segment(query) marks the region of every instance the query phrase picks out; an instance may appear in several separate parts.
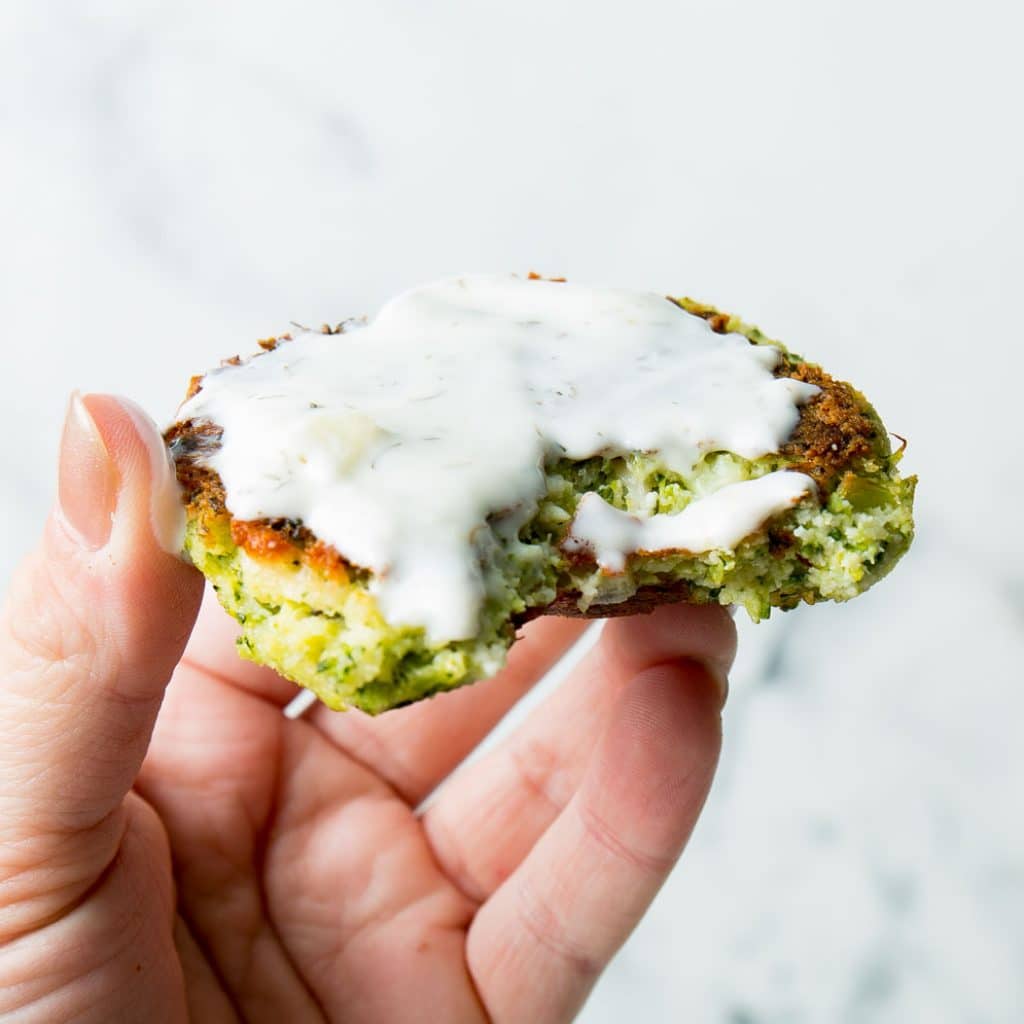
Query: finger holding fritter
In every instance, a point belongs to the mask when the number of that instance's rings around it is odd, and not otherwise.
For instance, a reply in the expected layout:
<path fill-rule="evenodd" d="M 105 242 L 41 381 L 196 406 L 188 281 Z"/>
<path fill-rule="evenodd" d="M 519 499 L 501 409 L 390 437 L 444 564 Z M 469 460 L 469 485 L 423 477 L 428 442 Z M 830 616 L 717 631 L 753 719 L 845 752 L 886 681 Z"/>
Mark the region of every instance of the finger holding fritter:
<path fill-rule="evenodd" d="M 74 903 L 110 863 L 125 832 L 124 800 L 142 760 L 166 685 L 195 617 L 202 579 L 174 555 L 173 519 L 178 513 L 176 488 L 156 429 L 141 410 L 124 400 L 94 395 L 71 398 L 62 439 L 57 507 L 47 523 L 41 543 L 16 575 L 0 624 L 0 884 L 8 881 L 1 929 L 22 930 Z"/>
<path fill-rule="evenodd" d="M 467 936 L 467 963 L 491 1020 L 529 1020 L 540 1024 L 569 1020 L 580 1007 L 600 973 L 631 932 L 672 869 L 690 835 L 709 790 L 720 747 L 720 692 L 714 677 L 697 663 L 676 661 L 646 669 L 634 676 L 617 694 L 603 730 L 597 735 L 581 783 L 570 801 L 523 860 L 480 909 Z"/>
<path fill-rule="evenodd" d="M 424 826 L 440 863 L 461 888 L 474 899 L 485 901 L 529 854 L 530 850 L 576 795 L 599 738 L 620 711 L 621 702 L 633 679 L 660 665 L 700 664 L 700 672 L 718 684 L 718 707 L 724 699 L 724 678 L 735 649 L 735 627 L 727 612 L 717 607 L 664 606 L 650 615 L 608 622 L 597 646 L 577 665 L 567 679 L 500 745 L 464 771 L 455 773 L 423 815 Z"/>

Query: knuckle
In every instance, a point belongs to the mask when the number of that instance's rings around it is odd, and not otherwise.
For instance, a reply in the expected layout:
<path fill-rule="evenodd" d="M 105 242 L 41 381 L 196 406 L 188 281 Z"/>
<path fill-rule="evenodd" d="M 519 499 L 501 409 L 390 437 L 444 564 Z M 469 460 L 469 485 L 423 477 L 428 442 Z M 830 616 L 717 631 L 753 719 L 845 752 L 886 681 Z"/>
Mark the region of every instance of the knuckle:
<path fill-rule="evenodd" d="M 93 607 L 87 600 L 70 600 L 68 580 L 57 577 L 55 567 L 47 560 L 37 556 L 16 578 L 3 616 L 4 644 L 3 657 L 9 672 L 36 677 L 53 674 L 93 672 L 104 654 L 91 619 Z"/>
<path fill-rule="evenodd" d="M 424 830 L 438 864 L 445 877 L 475 908 L 482 904 L 495 887 L 494 883 L 481 874 L 480 869 L 473 866 L 474 859 L 466 848 L 465 834 L 457 821 L 454 826 L 450 826 L 435 814 L 428 814 L 423 819 Z"/>
<path fill-rule="evenodd" d="M 604 967 L 603 961 L 588 945 L 586 941 L 570 934 L 568 923 L 565 917 L 556 913 L 550 904 L 542 898 L 535 888 L 524 879 L 516 887 L 516 907 L 520 924 L 528 936 L 549 954 L 555 957 L 574 975 L 583 980 L 589 981 L 595 979 Z"/>
<path fill-rule="evenodd" d="M 633 871 L 639 871 L 646 875 L 659 876 L 666 874 L 675 863 L 675 857 L 650 853 L 639 849 L 625 840 L 618 830 L 614 829 L 592 806 L 582 802 L 578 811 L 585 836 L 615 860 Z"/>
<path fill-rule="evenodd" d="M 561 760 L 557 752 L 541 741 L 532 740 L 524 744 L 514 744 L 508 748 L 508 754 L 517 784 L 529 797 L 538 799 L 548 806 L 554 814 L 560 813 L 571 797 L 572 787 L 561 766 Z"/>

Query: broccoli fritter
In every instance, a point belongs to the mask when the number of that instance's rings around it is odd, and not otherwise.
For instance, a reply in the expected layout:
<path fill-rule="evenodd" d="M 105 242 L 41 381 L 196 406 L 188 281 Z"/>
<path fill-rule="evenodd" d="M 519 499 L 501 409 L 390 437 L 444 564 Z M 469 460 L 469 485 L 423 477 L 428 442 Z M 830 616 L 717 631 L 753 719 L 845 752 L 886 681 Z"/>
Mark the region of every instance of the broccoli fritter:
<path fill-rule="evenodd" d="M 232 518 L 219 477 L 203 461 L 219 444 L 220 428 L 207 420 L 178 422 L 166 432 L 187 507 L 186 553 L 215 587 L 221 603 L 240 624 L 239 652 L 310 689 L 331 708 L 356 707 L 373 714 L 492 675 L 501 667 L 519 625 L 541 613 L 598 617 L 647 611 L 659 604 L 678 601 L 741 605 L 754 621 L 805 602 L 850 600 L 886 574 L 911 544 L 914 477 L 901 478 L 896 470 L 903 450 L 893 451 L 881 420 L 863 395 L 738 319 L 687 299 L 672 300 L 720 333 L 741 333 L 753 344 L 774 346 L 782 353 L 774 374 L 816 384 L 821 391 L 800 408 L 800 421 L 780 451 L 751 461 L 726 451 L 708 452 L 686 476 L 667 470 L 654 453 L 635 452 L 617 458 L 555 459 L 544 466 L 546 490 L 530 520 L 510 526 L 496 516 L 476 546 L 487 589 L 476 637 L 431 645 L 423 629 L 387 623 L 372 592 L 373 572 L 351 564 L 296 519 L 241 520 Z M 772 517 L 733 550 L 631 554 L 622 573 L 600 569 L 590 552 L 563 548 L 581 495 L 593 491 L 615 508 L 644 514 L 679 512 L 695 499 L 728 484 L 750 480 L 784 468 L 809 474 L 819 488 L 795 507 Z M 190 395 L 203 385 L 199 377 L 190 384 Z"/>

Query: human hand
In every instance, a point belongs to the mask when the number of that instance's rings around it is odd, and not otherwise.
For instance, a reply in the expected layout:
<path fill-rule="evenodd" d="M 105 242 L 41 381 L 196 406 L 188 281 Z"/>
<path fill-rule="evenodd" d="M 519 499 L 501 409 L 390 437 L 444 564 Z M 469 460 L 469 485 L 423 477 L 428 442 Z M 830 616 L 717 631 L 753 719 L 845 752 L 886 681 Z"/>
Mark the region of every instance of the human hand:
<path fill-rule="evenodd" d="M 16 577 L 0 628 L 0 1015 L 19 1021 L 454 1021 L 566 1021 L 577 1011 L 601 971 L 642 915 L 686 843 L 706 795 L 719 751 L 721 685 L 734 651 L 734 626 L 721 608 L 664 607 L 648 617 L 610 621 L 595 649 L 515 733 L 462 773 L 454 769 L 505 712 L 580 635 L 582 623 L 544 618 L 529 626 L 499 678 L 376 718 L 316 708 L 305 720 L 289 721 L 280 712 L 296 689 L 273 673 L 236 658 L 229 621 L 217 607 L 206 607 L 192 633 L 203 584 L 200 575 L 159 546 L 159 512 L 175 498 L 157 431 L 134 409 L 106 396 L 72 400 L 62 444 L 58 503 L 38 548 Z M 446 779 L 424 811 L 416 808 Z"/>

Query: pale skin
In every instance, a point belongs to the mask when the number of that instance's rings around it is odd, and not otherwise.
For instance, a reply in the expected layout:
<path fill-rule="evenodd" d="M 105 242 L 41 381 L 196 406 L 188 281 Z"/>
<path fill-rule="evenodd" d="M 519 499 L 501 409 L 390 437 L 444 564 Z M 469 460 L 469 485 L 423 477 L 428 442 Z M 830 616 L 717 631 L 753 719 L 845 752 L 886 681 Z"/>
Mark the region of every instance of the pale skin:
<path fill-rule="evenodd" d="M 558 1022 L 571 1020 L 607 963 L 640 919 L 680 855 L 706 798 L 719 752 L 721 704 L 736 637 L 723 609 L 679 607 L 609 623 L 596 647 L 507 740 L 461 772 L 455 769 L 484 735 L 581 634 L 582 623 L 549 618 L 528 626 L 499 678 L 376 718 L 318 708 L 298 722 L 281 715 L 295 686 L 235 656 L 228 617 L 203 597 L 202 577 L 158 544 L 153 495 L 167 495 L 159 438 L 153 426 L 120 400 L 96 395 L 72 400 L 63 434 L 57 502 L 37 548 L 17 574 L 0 621 L 0 1015 L 6 1021 L 186 1021 Z"/>

